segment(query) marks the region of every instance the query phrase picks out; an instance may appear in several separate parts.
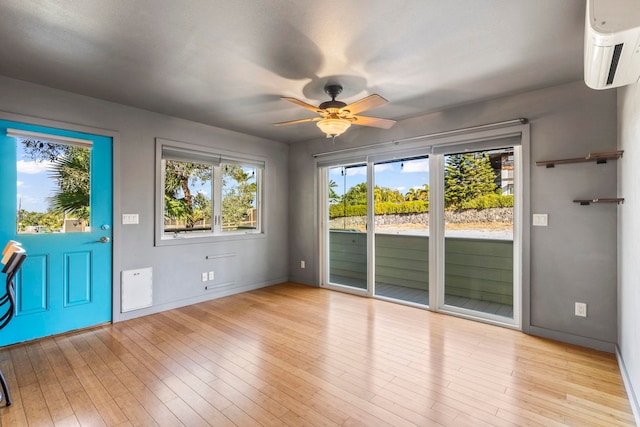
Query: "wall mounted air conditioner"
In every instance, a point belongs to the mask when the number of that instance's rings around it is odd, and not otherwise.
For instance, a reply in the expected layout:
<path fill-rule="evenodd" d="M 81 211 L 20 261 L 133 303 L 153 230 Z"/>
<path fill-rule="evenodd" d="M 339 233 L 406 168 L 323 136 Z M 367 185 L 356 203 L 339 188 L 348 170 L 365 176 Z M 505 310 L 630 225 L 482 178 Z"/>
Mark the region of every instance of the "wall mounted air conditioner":
<path fill-rule="evenodd" d="M 584 77 L 586 84 L 593 89 L 607 89 L 627 85 L 637 82 L 640 76 L 640 0 L 587 0 L 585 26 Z"/>

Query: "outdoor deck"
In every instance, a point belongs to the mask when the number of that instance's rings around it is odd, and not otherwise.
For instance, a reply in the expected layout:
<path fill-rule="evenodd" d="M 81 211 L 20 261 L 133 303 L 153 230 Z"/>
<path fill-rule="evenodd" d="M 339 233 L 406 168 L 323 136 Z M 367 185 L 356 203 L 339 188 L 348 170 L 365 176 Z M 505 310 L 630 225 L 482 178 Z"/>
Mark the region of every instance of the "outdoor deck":
<path fill-rule="evenodd" d="M 452 306 L 504 317 L 511 319 L 513 318 L 513 306 L 499 303 L 464 297 L 453 295 L 445 295 L 445 304 Z M 428 306 L 429 302 L 429 295 L 428 291 L 414 288 L 382 283 L 375 284 L 375 295 L 381 297 L 393 299 L 402 302 L 408 302 Z M 349 286 L 361 289 L 366 289 L 366 284 L 361 281 L 358 283 L 351 279 Z M 334 278 L 339 283 L 347 283 L 339 278 L 338 278 Z"/>

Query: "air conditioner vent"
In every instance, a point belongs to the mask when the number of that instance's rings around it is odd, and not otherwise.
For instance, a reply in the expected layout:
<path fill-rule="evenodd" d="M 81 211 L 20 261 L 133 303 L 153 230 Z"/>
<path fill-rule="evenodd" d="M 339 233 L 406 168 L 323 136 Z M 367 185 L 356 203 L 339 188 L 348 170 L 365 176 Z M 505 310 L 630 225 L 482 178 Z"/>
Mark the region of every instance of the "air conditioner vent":
<path fill-rule="evenodd" d="M 616 71 L 619 61 L 623 46 L 623 44 L 617 44 L 614 49 L 614 52 L 612 58 L 608 76 L 606 84 L 609 85 L 613 84 Z"/>

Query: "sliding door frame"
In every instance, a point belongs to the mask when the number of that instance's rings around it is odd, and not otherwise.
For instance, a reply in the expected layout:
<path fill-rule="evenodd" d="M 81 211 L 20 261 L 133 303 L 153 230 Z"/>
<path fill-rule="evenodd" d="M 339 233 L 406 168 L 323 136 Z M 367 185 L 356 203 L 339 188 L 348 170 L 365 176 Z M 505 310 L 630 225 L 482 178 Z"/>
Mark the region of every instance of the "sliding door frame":
<path fill-rule="evenodd" d="M 375 263 L 374 227 L 370 226 L 374 218 L 373 191 L 368 191 L 367 224 L 367 290 L 362 290 L 333 285 L 329 282 L 328 265 L 328 167 L 358 163 L 367 163 L 367 184 L 372 187 L 375 162 L 413 155 L 428 155 L 430 164 L 429 176 L 430 200 L 438 200 L 437 212 L 431 209 L 429 223 L 429 305 L 426 309 L 517 329 L 527 332 L 530 318 L 530 244 L 530 129 L 529 124 L 525 122 L 513 125 L 490 125 L 412 138 L 403 143 L 383 144 L 379 146 L 354 147 L 313 155 L 316 159 L 315 166 L 318 171 L 319 247 L 319 273 L 318 282 L 321 287 L 352 293 L 363 296 L 374 297 Z M 514 186 L 516 196 L 514 207 L 514 313 L 513 322 L 506 322 L 490 317 L 478 316 L 463 310 L 456 310 L 444 305 L 444 216 L 440 208 L 444 202 L 444 154 L 514 146 L 515 167 Z M 519 136 L 520 144 L 506 142 Z"/>
<path fill-rule="evenodd" d="M 475 142 L 468 145 L 452 145 L 448 151 L 446 146 L 441 148 L 439 153 L 433 155 L 433 174 L 430 174 L 438 202 L 433 205 L 437 212 L 430 211 L 430 218 L 436 217 L 434 221 L 430 221 L 430 235 L 435 236 L 430 241 L 430 251 L 435 254 L 435 286 L 430 289 L 430 306 L 435 311 L 486 322 L 516 329 L 521 329 L 522 325 L 523 264 L 522 260 L 523 248 L 523 209 L 524 199 L 523 195 L 524 185 L 522 136 L 520 144 L 500 143 L 511 139 L 507 138 L 491 140 L 489 145 L 485 145 L 478 149 L 474 148 Z M 444 184 L 445 156 L 465 152 L 474 152 L 502 148 L 514 148 L 514 191 L 513 232 L 513 319 L 505 317 L 445 304 L 445 275 L 446 271 L 444 205 Z"/>

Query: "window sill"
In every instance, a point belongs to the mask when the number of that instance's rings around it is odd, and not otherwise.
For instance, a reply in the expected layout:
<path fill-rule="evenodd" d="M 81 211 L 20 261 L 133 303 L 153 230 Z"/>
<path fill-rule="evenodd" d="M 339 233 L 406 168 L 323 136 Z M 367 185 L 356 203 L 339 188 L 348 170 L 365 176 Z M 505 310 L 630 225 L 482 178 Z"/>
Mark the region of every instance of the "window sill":
<path fill-rule="evenodd" d="M 212 234 L 196 236 L 196 235 L 189 236 L 169 237 L 156 237 L 155 247 L 193 244 L 214 243 L 226 241 L 244 240 L 251 239 L 261 239 L 266 237 L 265 232 L 243 231 L 238 232 L 230 232 L 223 234 Z"/>

